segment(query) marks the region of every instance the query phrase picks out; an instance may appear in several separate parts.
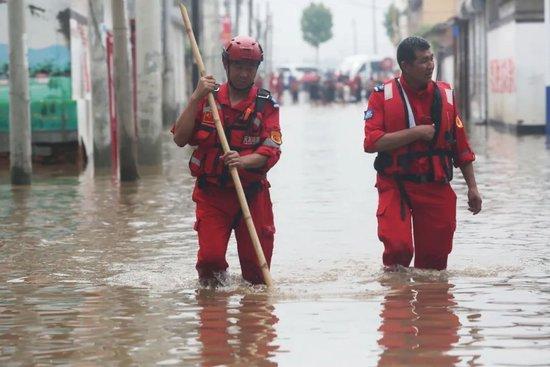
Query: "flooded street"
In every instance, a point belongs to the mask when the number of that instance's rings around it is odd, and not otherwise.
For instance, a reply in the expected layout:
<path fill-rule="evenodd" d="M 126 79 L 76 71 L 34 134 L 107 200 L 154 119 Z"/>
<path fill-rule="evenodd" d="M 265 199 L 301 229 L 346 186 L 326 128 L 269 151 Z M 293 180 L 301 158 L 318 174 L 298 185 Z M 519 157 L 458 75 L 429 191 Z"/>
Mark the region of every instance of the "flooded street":
<path fill-rule="evenodd" d="M 194 265 L 197 249 L 191 193 L 193 185 L 187 166 L 189 151 L 177 148 L 166 134 L 163 174 L 143 172 L 139 183 L 120 187 L 107 175 L 93 177 L 90 169 L 80 174 L 36 167 L 31 188 L 11 188 L 7 171 L 0 172 L 0 366 L 57 365 L 86 366 L 176 365 L 343 366 L 544 366 L 550 362 L 550 157 L 543 136 L 518 137 L 483 126 L 471 126 L 471 144 L 477 155 L 477 178 L 485 209 L 476 217 L 467 212 L 466 187 L 458 170 L 453 183 L 458 195 L 458 226 L 447 272 L 409 270 L 385 274 L 381 267 L 382 244 L 377 239 L 374 156 L 363 153 L 363 105 L 327 107 L 282 106 L 283 156 L 269 175 L 277 230 L 271 271 L 276 287 L 271 293 L 242 283 L 235 244 L 232 238 L 228 257 L 231 286 L 216 291 L 199 289 Z"/>

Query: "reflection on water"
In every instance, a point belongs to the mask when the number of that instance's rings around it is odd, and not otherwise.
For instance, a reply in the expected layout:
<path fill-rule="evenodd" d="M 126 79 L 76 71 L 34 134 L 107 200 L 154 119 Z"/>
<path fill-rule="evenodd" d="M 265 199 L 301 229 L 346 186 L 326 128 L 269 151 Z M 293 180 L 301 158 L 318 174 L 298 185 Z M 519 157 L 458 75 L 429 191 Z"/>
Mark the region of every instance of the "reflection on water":
<path fill-rule="evenodd" d="M 201 343 L 201 360 L 204 366 L 231 365 L 253 365 L 261 361 L 263 366 L 276 366 L 276 363 L 268 361 L 279 348 L 273 343 L 276 337 L 275 326 L 278 320 L 274 313 L 274 307 L 269 303 L 268 296 L 264 293 L 249 293 L 242 295 L 204 289 L 200 289 L 197 293 L 196 299 L 199 307 L 199 315 L 200 321 L 198 339 Z"/>
<path fill-rule="evenodd" d="M 176 148 L 165 135 L 163 173 L 142 171 L 138 183 L 120 185 L 109 176 L 93 175 L 90 169 L 80 174 L 56 168 L 36 168 L 31 188 L 11 188 L 7 172 L 0 171 L 0 366 L 56 365 L 86 366 L 95 365 L 232 365 L 333 366 L 337 365 L 546 366 L 550 358 L 550 245 L 550 151 L 544 149 L 544 137 L 516 137 L 479 126 L 472 129 L 471 136 L 478 158 L 476 170 L 485 205 L 483 213 L 474 217 L 466 209 L 466 188 L 459 175 L 453 183 L 458 195 L 458 225 L 448 271 L 440 276 L 413 270 L 389 274 L 381 272 L 382 246 L 377 238 L 375 213 L 377 201 L 371 157 L 362 151 L 362 106 L 324 107 L 287 106 L 281 110 L 284 139 L 282 160 L 271 172 L 272 196 L 277 230 L 272 268 L 276 289 L 269 293 L 242 284 L 234 239 L 230 243 L 228 255 L 232 285 L 219 291 L 197 290 L 195 214 L 191 194 L 194 183 L 187 170 L 188 151 Z"/>
<path fill-rule="evenodd" d="M 458 331 L 461 325 L 458 317 L 455 313 L 456 303 L 452 294 L 453 285 L 448 282 L 445 275 L 424 274 L 415 272 L 404 271 L 385 275 L 380 282 L 384 286 L 388 287 L 382 306 L 380 331 L 382 335 L 378 342 L 384 349 L 380 356 L 378 366 L 409 366 L 413 365 L 442 366 L 454 366 L 461 359 L 448 353 L 459 340 Z"/>

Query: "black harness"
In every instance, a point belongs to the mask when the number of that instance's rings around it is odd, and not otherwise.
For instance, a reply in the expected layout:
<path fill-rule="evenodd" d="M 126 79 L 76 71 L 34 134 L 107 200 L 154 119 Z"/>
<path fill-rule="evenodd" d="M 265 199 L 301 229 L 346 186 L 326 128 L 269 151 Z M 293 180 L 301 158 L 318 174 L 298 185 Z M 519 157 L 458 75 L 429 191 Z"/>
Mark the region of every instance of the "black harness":
<path fill-rule="evenodd" d="M 249 114 L 249 116 L 245 116 L 246 111 L 233 123 L 229 126 L 225 126 L 224 130 L 226 137 L 232 137 L 232 130 L 244 130 L 251 131 L 253 127 L 253 123 L 258 113 L 261 113 L 265 110 L 266 102 L 274 103 L 270 91 L 260 88 L 257 92 L 253 109 Z M 220 175 L 219 179 L 221 187 L 226 187 L 230 177 L 228 166 L 224 166 Z M 202 189 L 206 184 L 206 176 L 202 176 L 198 178 L 198 184 Z M 239 152 L 243 149 L 231 145 L 231 138 L 228 143 L 229 143 L 230 149 Z M 223 151 L 220 143 L 219 142 L 215 145 L 221 152 Z M 215 165 L 222 164 L 218 156 L 216 159 Z M 217 95 L 218 90 L 214 91 L 214 96 L 217 102 Z M 244 191 L 248 191 L 246 187 Z"/>

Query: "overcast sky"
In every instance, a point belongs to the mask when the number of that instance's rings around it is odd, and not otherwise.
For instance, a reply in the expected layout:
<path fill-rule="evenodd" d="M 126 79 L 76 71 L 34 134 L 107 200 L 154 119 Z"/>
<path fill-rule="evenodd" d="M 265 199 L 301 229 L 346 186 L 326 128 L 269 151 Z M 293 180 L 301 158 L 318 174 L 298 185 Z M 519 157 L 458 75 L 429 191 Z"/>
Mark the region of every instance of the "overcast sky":
<path fill-rule="evenodd" d="M 332 11 L 333 19 L 333 38 L 320 46 L 320 59 L 323 66 L 337 66 L 343 57 L 354 54 L 354 43 L 358 54 L 374 54 L 372 16 L 372 5 L 374 1 L 376 8 L 376 34 L 378 54 L 385 56 L 394 56 L 394 48 L 387 36 L 384 24 L 384 15 L 392 0 L 315 0 L 316 4 L 321 2 Z M 315 62 L 315 49 L 303 41 L 300 24 L 303 9 L 310 4 L 312 0 L 270 0 L 270 7 L 273 14 L 273 57 L 275 65 L 290 62 Z M 356 44 L 354 40 L 353 22 L 356 29 Z"/>

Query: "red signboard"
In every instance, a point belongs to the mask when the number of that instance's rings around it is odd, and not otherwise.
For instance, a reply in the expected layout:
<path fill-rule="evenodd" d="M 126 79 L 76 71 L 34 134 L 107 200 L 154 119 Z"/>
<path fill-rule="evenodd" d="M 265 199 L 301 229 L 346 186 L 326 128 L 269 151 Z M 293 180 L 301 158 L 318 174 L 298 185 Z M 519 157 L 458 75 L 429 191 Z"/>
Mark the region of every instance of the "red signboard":
<path fill-rule="evenodd" d="M 224 16 L 222 17 L 221 26 L 221 31 L 220 38 L 223 45 L 227 44 L 231 39 L 232 37 L 232 27 L 231 20 L 229 16 Z"/>

